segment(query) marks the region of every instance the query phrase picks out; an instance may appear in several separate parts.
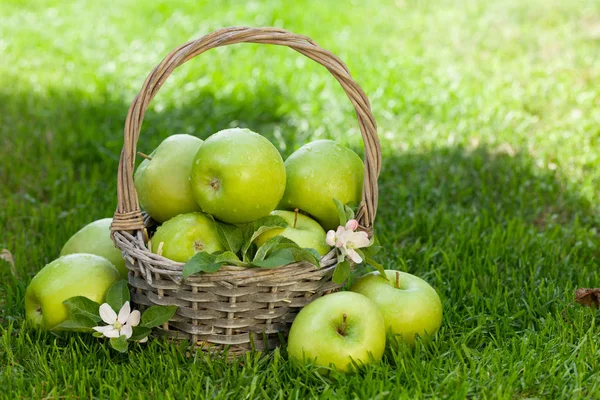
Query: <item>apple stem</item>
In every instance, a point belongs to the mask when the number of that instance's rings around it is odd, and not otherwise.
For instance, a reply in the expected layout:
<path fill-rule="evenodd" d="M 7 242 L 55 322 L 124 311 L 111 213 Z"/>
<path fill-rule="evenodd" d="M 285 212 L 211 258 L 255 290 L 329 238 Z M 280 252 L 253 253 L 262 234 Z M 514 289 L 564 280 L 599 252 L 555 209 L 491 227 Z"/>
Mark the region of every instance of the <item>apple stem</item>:
<path fill-rule="evenodd" d="M 400 275 L 398 271 L 396 273 L 396 288 L 399 288 L 399 279 Z"/>
<path fill-rule="evenodd" d="M 152 160 L 153 159 L 149 156 L 143 153 L 138 151 L 137 154 L 142 157 L 148 160 Z"/>
<path fill-rule="evenodd" d="M 339 330 L 339 333 L 343 336 L 347 335 L 346 334 L 347 324 L 347 315 L 345 312 L 342 316 L 342 324 Z"/>
<path fill-rule="evenodd" d="M 295 208 L 294 212 L 295 212 L 293 227 L 294 228 L 296 228 L 297 220 L 299 212 L 299 208 Z"/>

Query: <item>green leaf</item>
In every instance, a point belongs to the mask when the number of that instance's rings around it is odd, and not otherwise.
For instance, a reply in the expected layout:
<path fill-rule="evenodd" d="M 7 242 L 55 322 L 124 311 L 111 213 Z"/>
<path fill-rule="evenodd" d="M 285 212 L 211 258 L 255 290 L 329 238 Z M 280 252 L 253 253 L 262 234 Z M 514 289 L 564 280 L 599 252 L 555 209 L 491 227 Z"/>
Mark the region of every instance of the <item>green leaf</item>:
<path fill-rule="evenodd" d="M 130 301 L 130 294 L 127 281 L 125 280 L 119 280 L 110 287 L 107 292 L 106 297 L 106 303 L 108 303 L 114 311 L 118 313 L 121 308 L 125 302 Z"/>
<path fill-rule="evenodd" d="M 110 340 L 110 344 L 112 348 L 122 353 L 126 353 L 128 350 L 128 344 L 127 339 L 125 335 L 121 335 L 120 337 L 116 338 L 111 338 Z"/>
<path fill-rule="evenodd" d="M 177 309 L 177 306 L 152 306 L 145 310 L 141 318 L 141 326 L 149 328 L 157 327 L 168 321 L 175 313 Z"/>
<path fill-rule="evenodd" d="M 183 278 L 187 278 L 191 275 L 200 272 L 206 272 L 210 273 L 215 272 L 221 268 L 222 264 L 216 261 L 217 255 L 213 254 L 210 254 L 205 251 L 196 253 L 184 266 L 182 272 Z"/>
<path fill-rule="evenodd" d="M 253 261 L 253 265 L 262 268 L 273 268 L 291 263 L 295 261 L 294 256 L 292 249 L 288 248 L 283 248 L 274 251 L 269 254 L 264 260 L 257 261 Z"/>
<path fill-rule="evenodd" d="M 151 332 L 151 328 L 143 326 L 136 326 L 134 327 L 133 328 L 133 333 L 129 340 L 131 340 L 135 341 L 143 339 L 148 336 Z"/>
<path fill-rule="evenodd" d="M 275 215 L 269 215 L 252 222 L 252 234 L 247 237 L 243 247 L 242 248 L 242 253 L 245 254 L 247 253 L 254 240 L 264 233 L 270 230 L 284 228 L 288 226 L 287 222 L 282 217 Z"/>
<path fill-rule="evenodd" d="M 348 219 L 345 206 L 342 202 L 335 198 L 333 198 L 333 201 L 335 205 L 338 212 L 339 222 L 340 222 L 340 226 L 345 226 L 346 222 L 347 223 Z"/>
<path fill-rule="evenodd" d="M 62 302 L 66 307 L 69 318 L 72 318 L 76 315 L 80 315 L 85 317 L 95 322 L 100 322 L 99 309 L 100 305 L 84 296 L 74 296 Z"/>
<path fill-rule="evenodd" d="M 347 280 L 350 275 L 351 271 L 351 267 L 349 262 L 346 260 L 342 262 L 337 264 L 332 277 L 333 282 L 337 284 L 342 284 Z"/>
<path fill-rule="evenodd" d="M 244 243 L 244 226 L 239 226 L 228 224 L 218 221 L 214 220 L 220 240 L 227 250 L 233 252 L 231 253 L 236 253 L 240 250 Z"/>
<path fill-rule="evenodd" d="M 217 254 L 215 258 L 215 262 L 227 265 L 245 266 L 248 264 L 243 262 L 242 262 L 236 254 L 230 251 L 225 251 L 225 252 Z"/>
<path fill-rule="evenodd" d="M 275 236 L 266 242 L 259 248 L 254 257 L 252 263 L 254 264 L 255 262 L 264 260 L 268 254 L 276 249 L 280 249 L 288 247 L 294 247 L 298 248 L 297 244 L 289 239 L 282 236 Z"/>
<path fill-rule="evenodd" d="M 69 316 L 69 318 L 57 325 L 52 328 L 53 331 L 63 331 L 86 332 L 93 332 L 92 328 L 99 324 L 85 315 L 81 314 L 74 314 Z"/>
<path fill-rule="evenodd" d="M 372 267 L 377 270 L 380 274 L 380 275 L 386 279 L 388 279 L 383 265 L 379 263 L 371 257 L 367 255 L 364 259 L 364 262 Z"/>
<path fill-rule="evenodd" d="M 353 208 L 347 205 L 344 205 L 344 209 L 347 221 L 350 220 L 354 219 L 355 215 Z"/>
<path fill-rule="evenodd" d="M 104 334 L 101 332 L 94 331 L 92 334 L 92 336 L 97 337 L 95 338 L 100 338 L 104 337 Z"/>

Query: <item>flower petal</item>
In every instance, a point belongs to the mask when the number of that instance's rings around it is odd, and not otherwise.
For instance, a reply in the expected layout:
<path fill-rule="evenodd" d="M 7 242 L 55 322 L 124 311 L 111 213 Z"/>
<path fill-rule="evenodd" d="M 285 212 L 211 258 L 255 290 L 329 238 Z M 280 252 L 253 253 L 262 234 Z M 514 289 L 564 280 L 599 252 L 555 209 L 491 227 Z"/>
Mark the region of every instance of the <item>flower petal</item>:
<path fill-rule="evenodd" d="M 91 328 L 98 332 L 104 333 L 105 331 L 114 329 L 115 328 L 111 325 L 107 325 L 103 326 L 98 326 Z"/>
<path fill-rule="evenodd" d="M 353 219 L 349 220 L 348 220 L 345 226 L 346 230 L 354 231 L 358 228 L 359 224 L 358 224 L 357 220 Z"/>
<path fill-rule="evenodd" d="M 126 325 L 133 327 L 138 325 L 139 324 L 141 315 L 139 311 L 137 310 L 133 310 L 135 311 L 132 311 L 128 318 L 126 322 Z"/>
<path fill-rule="evenodd" d="M 129 301 L 126 301 L 123 305 L 119 312 L 118 316 L 118 320 L 121 324 L 125 324 L 127 321 L 131 311 Z"/>
<path fill-rule="evenodd" d="M 361 257 L 356 251 L 352 249 L 348 249 L 347 252 L 348 257 L 354 262 L 358 264 L 362 263 L 362 261 L 363 261 Z"/>
<path fill-rule="evenodd" d="M 103 332 L 104 336 L 110 338 L 118 338 L 120 335 L 119 330 L 116 329 L 112 326 L 109 327 L 112 329 L 108 329 Z"/>
<path fill-rule="evenodd" d="M 353 236 L 351 240 L 354 248 L 359 248 L 368 247 L 370 243 L 370 241 L 366 232 L 360 231 L 362 232 L 357 232 L 353 233 Z"/>
<path fill-rule="evenodd" d="M 125 335 L 128 340 L 132 335 L 133 331 L 132 332 L 132 327 L 128 325 L 124 325 L 120 330 L 120 335 Z"/>
<path fill-rule="evenodd" d="M 112 309 L 108 303 L 103 303 L 99 308 L 99 313 L 102 320 L 106 323 L 112 325 L 117 319 L 117 315 L 113 309 Z"/>
<path fill-rule="evenodd" d="M 336 236 L 335 231 L 331 230 L 327 231 L 326 242 L 329 246 L 335 246 L 336 242 Z"/>

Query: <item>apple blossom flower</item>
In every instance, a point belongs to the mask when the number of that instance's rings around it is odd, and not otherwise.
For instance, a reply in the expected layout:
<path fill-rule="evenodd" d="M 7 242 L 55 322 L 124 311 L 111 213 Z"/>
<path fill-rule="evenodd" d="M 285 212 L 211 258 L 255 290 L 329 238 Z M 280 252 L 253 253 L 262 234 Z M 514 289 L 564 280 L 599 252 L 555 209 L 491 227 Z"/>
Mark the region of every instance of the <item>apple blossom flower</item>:
<path fill-rule="evenodd" d="M 139 325 L 141 316 L 138 310 L 131 311 L 129 301 L 126 301 L 117 315 L 108 303 L 102 304 L 99 309 L 99 313 L 102 320 L 109 325 L 92 327 L 95 331 L 100 332 L 106 337 L 111 338 L 117 338 L 123 335 L 128 339 L 133 335 L 133 327 Z M 143 342 L 147 340 L 146 337 L 139 342 Z"/>
<path fill-rule="evenodd" d="M 367 247 L 370 245 L 370 241 L 366 232 L 362 231 L 355 232 L 359 225 L 355 219 L 352 219 L 347 222 L 345 226 L 339 226 L 336 231 L 331 230 L 327 232 L 326 241 L 328 245 L 337 247 L 343 256 L 349 258 L 356 263 L 360 263 L 364 260 L 362 258 L 355 249 Z"/>

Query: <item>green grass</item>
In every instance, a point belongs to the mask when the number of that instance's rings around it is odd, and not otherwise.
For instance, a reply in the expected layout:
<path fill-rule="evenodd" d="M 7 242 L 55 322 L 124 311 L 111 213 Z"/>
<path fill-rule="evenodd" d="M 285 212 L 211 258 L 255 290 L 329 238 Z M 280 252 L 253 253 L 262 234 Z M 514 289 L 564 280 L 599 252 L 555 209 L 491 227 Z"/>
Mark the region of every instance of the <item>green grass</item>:
<path fill-rule="evenodd" d="M 575 288 L 600 286 L 599 260 L 600 114 L 600 5 L 597 1 L 521 0 L 484 1 L 408 0 L 367 2 L 317 1 L 210 2 L 120 1 L 110 6 L 91 1 L 3 1 L 0 12 L 0 245 L 15 255 L 18 276 L 13 276 L 7 263 L 0 262 L 0 396 L 7 398 L 301 398 L 491 398 L 600 398 L 600 329 L 597 311 L 573 306 L 561 317 Z M 376 230 L 385 248 L 381 259 L 387 267 L 415 273 L 435 286 L 444 302 L 444 324 L 433 345 L 387 353 L 383 364 L 365 368 L 355 375 L 318 376 L 312 368 L 289 365 L 284 350 L 261 356 L 250 356 L 240 365 L 201 356 L 186 358 L 183 349 L 155 340 L 123 357 L 90 337 L 60 337 L 30 329 L 24 324 L 23 295 L 31 276 L 57 255 L 69 236 L 89 221 L 112 215 L 116 200 L 116 172 L 127 108 L 149 71 L 175 46 L 220 27 L 229 25 L 278 26 L 309 36 L 344 60 L 370 98 L 378 124 L 384 157 Z M 239 45 L 208 52 L 178 69 L 152 103 L 144 123 L 138 150 L 148 153 L 167 135 L 184 132 L 204 137 L 227 126 L 246 126 L 266 135 L 287 155 L 305 141 L 330 137 L 362 151 L 357 125 L 350 103 L 329 73 L 291 50 L 269 46 Z"/>

